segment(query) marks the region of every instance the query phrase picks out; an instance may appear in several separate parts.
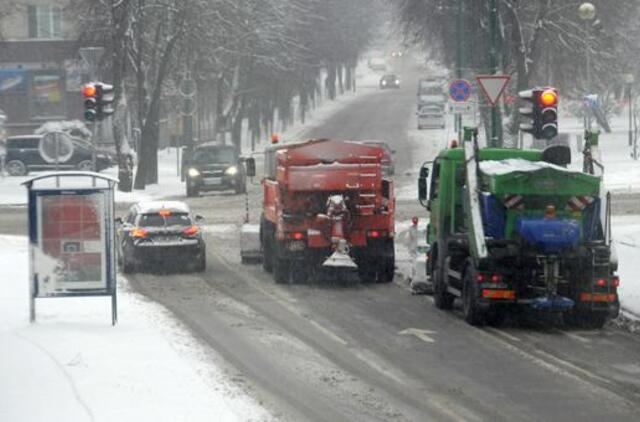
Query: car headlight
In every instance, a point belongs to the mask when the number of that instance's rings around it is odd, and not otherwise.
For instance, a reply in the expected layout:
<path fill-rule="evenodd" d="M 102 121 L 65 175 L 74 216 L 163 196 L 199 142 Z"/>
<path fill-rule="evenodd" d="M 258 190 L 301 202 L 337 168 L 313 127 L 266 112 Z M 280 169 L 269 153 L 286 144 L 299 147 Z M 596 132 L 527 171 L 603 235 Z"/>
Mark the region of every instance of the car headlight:
<path fill-rule="evenodd" d="M 238 172 L 238 168 L 235 166 L 231 166 L 225 170 L 225 174 L 232 176 L 236 175 Z"/>
<path fill-rule="evenodd" d="M 398 80 L 395 80 L 395 84 L 398 85 L 400 84 L 400 80 L 396 79 Z"/>
<path fill-rule="evenodd" d="M 188 171 L 188 176 L 194 178 L 200 176 L 200 171 L 195 168 L 189 168 Z"/>
<path fill-rule="evenodd" d="M 382 83 L 382 85 L 386 85 L 387 81 L 386 83 L 386 80 L 383 80 Z"/>

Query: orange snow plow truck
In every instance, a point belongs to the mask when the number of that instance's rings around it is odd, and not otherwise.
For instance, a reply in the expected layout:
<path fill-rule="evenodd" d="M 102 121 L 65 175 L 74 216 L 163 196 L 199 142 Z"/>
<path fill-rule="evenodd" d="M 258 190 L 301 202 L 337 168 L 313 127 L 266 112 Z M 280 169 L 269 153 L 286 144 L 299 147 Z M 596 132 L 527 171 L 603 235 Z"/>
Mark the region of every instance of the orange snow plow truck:
<path fill-rule="evenodd" d="M 383 177 L 381 170 L 381 162 L 384 152 L 382 148 L 353 142 L 322 139 L 293 144 L 272 146 L 265 153 L 265 177 L 263 181 L 264 200 L 260 226 L 260 239 L 264 270 L 273 272 L 276 283 L 303 282 L 322 266 L 356 268 L 363 282 L 389 282 L 393 279 L 395 263 L 394 246 L 394 217 L 395 201 L 392 181 Z"/>

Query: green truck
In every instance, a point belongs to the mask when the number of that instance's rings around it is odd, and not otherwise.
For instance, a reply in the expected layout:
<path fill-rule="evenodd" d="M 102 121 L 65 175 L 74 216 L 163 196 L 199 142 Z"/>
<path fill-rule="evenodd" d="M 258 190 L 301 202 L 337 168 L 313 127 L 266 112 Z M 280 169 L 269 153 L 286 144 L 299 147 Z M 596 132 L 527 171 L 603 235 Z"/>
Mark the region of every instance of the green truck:
<path fill-rule="evenodd" d="M 477 147 L 477 129 L 465 128 L 464 146 L 442 150 L 435 160 L 422 166 L 418 182 L 420 202 L 431 212 L 426 238 L 431 247 L 427 261 L 427 274 L 433 285 L 435 306 L 441 309 L 452 309 L 455 298 L 461 298 L 464 319 L 472 325 L 500 323 L 508 309 L 527 309 L 547 315 L 562 315 L 565 322 L 587 328 L 599 328 L 619 313 L 617 263 L 611 248 L 609 195 L 603 195 L 601 178 L 594 175 L 566 169 L 571 160 L 569 147 L 556 145 L 542 151 Z"/>

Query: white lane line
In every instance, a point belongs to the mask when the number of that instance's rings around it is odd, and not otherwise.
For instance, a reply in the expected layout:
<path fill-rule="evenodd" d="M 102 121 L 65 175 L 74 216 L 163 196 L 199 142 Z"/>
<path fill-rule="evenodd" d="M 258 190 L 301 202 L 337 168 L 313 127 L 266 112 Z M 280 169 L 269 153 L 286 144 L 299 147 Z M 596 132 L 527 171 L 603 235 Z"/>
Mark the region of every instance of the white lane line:
<path fill-rule="evenodd" d="M 515 342 L 521 342 L 522 340 L 518 337 L 501 330 L 496 329 L 492 327 L 486 327 L 485 329 L 486 331 L 490 331 L 498 335 L 500 335 L 506 338 Z"/>
<path fill-rule="evenodd" d="M 412 328 L 407 328 L 397 333 L 400 335 L 410 335 L 414 336 L 423 341 L 427 343 L 435 343 L 435 340 L 430 336 L 437 333 L 434 331 L 424 329 Z"/>
<path fill-rule="evenodd" d="M 591 342 L 592 341 L 575 333 L 557 329 L 554 329 L 554 331 L 560 333 L 565 336 L 569 337 L 580 342 L 584 344 L 590 344 Z"/>

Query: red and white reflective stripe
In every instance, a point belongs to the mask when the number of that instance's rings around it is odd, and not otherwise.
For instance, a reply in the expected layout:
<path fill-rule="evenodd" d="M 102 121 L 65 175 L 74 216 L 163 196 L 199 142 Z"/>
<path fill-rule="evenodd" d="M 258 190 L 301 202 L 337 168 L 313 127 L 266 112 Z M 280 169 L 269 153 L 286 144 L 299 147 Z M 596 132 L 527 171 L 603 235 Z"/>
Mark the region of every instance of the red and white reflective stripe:
<path fill-rule="evenodd" d="M 524 204 L 523 200 L 524 198 L 520 195 L 507 195 L 504 201 L 504 205 L 509 209 L 520 209 L 524 208 Z"/>
<path fill-rule="evenodd" d="M 594 202 L 594 198 L 587 196 L 572 196 L 567 202 L 566 209 L 570 211 L 577 212 L 581 211 L 588 206 Z"/>

